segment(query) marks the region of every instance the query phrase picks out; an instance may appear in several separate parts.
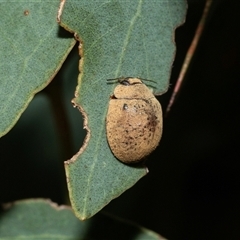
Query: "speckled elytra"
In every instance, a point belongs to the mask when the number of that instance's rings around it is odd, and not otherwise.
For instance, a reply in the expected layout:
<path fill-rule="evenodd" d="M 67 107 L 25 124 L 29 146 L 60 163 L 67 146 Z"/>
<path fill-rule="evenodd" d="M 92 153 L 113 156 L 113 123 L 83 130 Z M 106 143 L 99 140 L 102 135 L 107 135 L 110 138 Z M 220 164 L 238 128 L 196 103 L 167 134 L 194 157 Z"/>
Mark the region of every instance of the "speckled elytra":
<path fill-rule="evenodd" d="M 125 163 L 135 163 L 141 161 L 157 147 L 161 138 L 162 132 L 162 110 L 160 104 L 151 91 L 139 78 L 128 77 L 126 78 L 120 78 L 116 80 L 120 83 L 115 88 L 113 94 L 110 98 L 107 116 L 106 119 L 106 127 L 107 139 L 111 150 L 117 159 Z"/>

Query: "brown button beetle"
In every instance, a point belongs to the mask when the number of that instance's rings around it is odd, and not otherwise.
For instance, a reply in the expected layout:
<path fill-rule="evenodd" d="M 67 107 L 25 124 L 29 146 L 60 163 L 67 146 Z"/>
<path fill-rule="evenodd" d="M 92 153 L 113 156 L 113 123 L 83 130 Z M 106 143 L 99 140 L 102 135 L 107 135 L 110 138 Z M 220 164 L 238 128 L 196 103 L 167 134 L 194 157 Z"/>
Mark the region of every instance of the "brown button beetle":
<path fill-rule="evenodd" d="M 106 129 L 108 142 L 111 149 L 116 158 L 125 163 L 135 163 L 141 161 L 157 147 L 162 135 L 162 110 L 159 102 L 147 86 L 138 78 L 127 77 L 129 78 L 121 78 L 117 79 L 120 84 L 115 87 L 114 92 L 110 99 L 108 111 L 106 119 Z M 113 78 L 108 80 L 114 80 Z"/>

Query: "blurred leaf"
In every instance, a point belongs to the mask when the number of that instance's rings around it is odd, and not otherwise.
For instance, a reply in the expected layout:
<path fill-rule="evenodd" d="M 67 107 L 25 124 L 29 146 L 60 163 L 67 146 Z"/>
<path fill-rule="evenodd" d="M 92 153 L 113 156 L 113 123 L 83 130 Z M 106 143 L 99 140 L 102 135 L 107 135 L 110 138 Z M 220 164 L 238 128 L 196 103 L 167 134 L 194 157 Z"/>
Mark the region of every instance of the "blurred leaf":
<path fill-rule="evenodd" d="M 107 84 L 106 80 L 121 77 L 138 77 L 155 81 L 153 85 L 155 94 L 161 94 L 167 90 L 169 77 L 175 52 L 175 45 L 173 41 L 175 28 L 183 22 L 186 9 L 186 0 L 159 1 L 101 1 L 87 0 L 83 1 L 67 0 L 64 6 L 60 24 L 66 29 L 75 34 L 76 38 L 80 40 L 80 52 L 81 56 L 79 81 L 74 102 L 84 115 L 85 121 L 84 125 L 88 132 L 85 143 L 78 153 L 65 165 L 71 202 L 76 215 L 81 219 L 89 218 L 111 201 L 133 185 L 148 172 L 144 166 L 134 166 L 125 165 L 116 159 L 109 148 L 106 137 L 105 120 L 110 96 L 117 84 Z"/>
<path fill-rule="evenodd" d="M 75 43 L 74 39 L 63 31 L 59 26 L 57 22 L 57 13 L 59 4 L 59 0 L 46 1 L 42 0 L 38 1 L 22 0 L 17 1 L 8 1 L 0 3 L 0 14 L 1 18 L 0 33 L 1 31 L 0 46 L 1 51 L 0 58 L 0 113 L 1 117 L 0 122 L 0 136 L 4 135 L 13 127 L 36 93 L 43 89 L 53 78 L 66 58 Z"/>
<path fill-rule="evenodd" d="M 75 216 L 70 208 L 66 206 L 59 206 L 47 200 L 38 199 L 36 200 L 31 200 L 19 201 L 12 204 L 7 204 L 4 206 L 4 210 L 0 215 L 0 239 L 48 239 L 74 240 L 89 239 L 94 240 L 103 239 L 107 240 L 114 239 L 122 239 L 143 240 L 147 239 L 150 240 L 163 239 L 157 234 L 151 231 L 131 223 L 126 223 L 122 220 L 120 220 L 101 214 L 90 220 L 82 222 L 78 219 Z"/>

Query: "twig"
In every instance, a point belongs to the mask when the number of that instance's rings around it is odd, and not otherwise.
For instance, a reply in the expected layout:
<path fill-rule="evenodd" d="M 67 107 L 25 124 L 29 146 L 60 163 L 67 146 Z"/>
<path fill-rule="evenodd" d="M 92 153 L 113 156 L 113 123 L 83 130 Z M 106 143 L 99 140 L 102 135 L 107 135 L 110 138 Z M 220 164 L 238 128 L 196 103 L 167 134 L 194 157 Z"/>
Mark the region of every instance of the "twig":
<path fill-rule="evenodd" d="M 166 110 L 166 114 L 169 112 L 172 106 L 179 91 L 183 81 L 184 77 L 185 76 L 191 62 L 193 56 L 196 50 L 198 43 L 203 31 L 206 21 L 209 11 L 212 1 L 213 0 L 206 0 L 206 2 L 203 13 L 195 33 L 195 35 L 185 57 L 184 62 L 177 81 L 171 97 L 168 105 Z"/>

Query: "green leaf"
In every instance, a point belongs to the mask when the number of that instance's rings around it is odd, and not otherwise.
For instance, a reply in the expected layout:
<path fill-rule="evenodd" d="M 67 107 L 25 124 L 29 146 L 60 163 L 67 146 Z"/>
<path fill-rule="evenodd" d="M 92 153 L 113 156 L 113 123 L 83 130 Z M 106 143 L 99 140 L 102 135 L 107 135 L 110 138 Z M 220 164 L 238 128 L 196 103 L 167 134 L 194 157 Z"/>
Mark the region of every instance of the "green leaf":
<path fill-rule="evenodd" d="M 4 135 L 13 127 L 36 93 L 43 89 L 53 78 L 66 58 L 76 41 L 62 30 L 57 23 L 57 15 L 59 4 L 59 0 L 46 1 L 44 0 L 20 0 L 18 1 L 8 1 L 0 3 L 0 14 L 1 18 L 0 33 L 0 47 L 1 51 L 0 58 L 0 124 L 0 136 Z"/>
<path fill-rule="evenodd" d="M 90 220 L 82 222 L 78 219 L 75 216 L 70 208 L 66 206 L 59 206 L 49 201 L 41 199 L 36 200 L 32 200 L 18 201 L 12 204 L 6 204 L 3 211 L 0 216 L 0 240 L 36 239 L 52 239 L 71 240 L 79 239 L 77 240 L 94 239 L 121 239 L 144 240 L 146 239 L 151 240 L 163 239 L 157 234 L 149 230 L 128 222 L 103 214 L 101 214 Z"/>
<path fill-rule="evenodd" d="M 148 172 L 144 166 L 131 166 L 125 165 L 116 159 L 109 148 L 106 137 L 105 121 L 110 96 L 117 84 L 107 84 L 107 79 L 122 77 L 137 77 L 154 80 L 154 94 L 161 94 L 167 90 L 170 73 L 175 52 L 175 46 L 173 41 L 175 28 L 183 22 L 186 9 L 186 0 L 143 1 L 145 0 L 120 1 L 67 0 L 64 5 L 60 25 L 74 34 L 80 42 L 80 50 L 81 56 L 79 81 L 74 102 L 84 115 L 85 121 L 84 126 L 88 132 L 85 143 L 78 153 L 70 160 L 65 165 L 71 202 L 76 215 L 81 219 L 89 218 L 111 201 L 133 185 Z"/>

